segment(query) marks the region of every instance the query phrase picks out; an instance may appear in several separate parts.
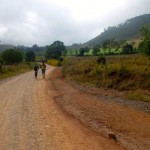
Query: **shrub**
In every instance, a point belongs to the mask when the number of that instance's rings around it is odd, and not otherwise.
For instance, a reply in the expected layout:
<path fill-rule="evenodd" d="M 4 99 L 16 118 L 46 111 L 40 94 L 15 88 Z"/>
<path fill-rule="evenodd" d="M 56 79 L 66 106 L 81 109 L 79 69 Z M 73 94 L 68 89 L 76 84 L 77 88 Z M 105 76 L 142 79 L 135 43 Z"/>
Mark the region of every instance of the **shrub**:
<path fill-rule="evenodd" d="M 133 52 L 133 46 L 129 44 L 127 44 L 123 47 L 123 51 L 121 51 L 125 54 L 129 54 Z"/>
<path fill-rule="evenodd" d="M 59 57 L 58 61 L 59 60 L 61 63 L 63 61 L 63 57 Z"/>
<path fill-rule="evenodd" d="M 106 60 L 105 56 L 99 56 L 97 60 L 97 63 L 100 64 L 101 63 L 102 64 L 106 64 Z"/>
<path fill-rule="evenodd" d="M 131 74 L 127 68 L 127 65 L 123 64 L 122 63 L 119 71 L 119 76 L 122 77 L 127 77 Z"/>
<path fill-rule="evenodd" d="M 59 66 L 59 61 L 55 59 L 50 59 L 46 62 L 50 65 L 55 66 Z"/>

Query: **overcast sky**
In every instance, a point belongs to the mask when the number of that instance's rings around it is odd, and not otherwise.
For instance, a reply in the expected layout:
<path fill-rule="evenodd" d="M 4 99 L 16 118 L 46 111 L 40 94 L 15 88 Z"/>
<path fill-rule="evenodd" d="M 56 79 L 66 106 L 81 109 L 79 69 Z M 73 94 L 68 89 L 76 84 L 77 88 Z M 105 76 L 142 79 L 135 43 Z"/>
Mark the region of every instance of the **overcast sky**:
<path fill-rule="evenodd" d="M 66 45 L 70 45 L 74 43 L 84 43 L 100 34 L 103 30 L 109 26 L 117 25 L 125 21 L 130 18 L 144 14 L 150 13 L 150 0 L 0 0 L 0 44 L 9 44 L 31 46 L 36 43 L 39 46 L 51 45 L 54 41 L 58 40 L 62 41 Z"/>

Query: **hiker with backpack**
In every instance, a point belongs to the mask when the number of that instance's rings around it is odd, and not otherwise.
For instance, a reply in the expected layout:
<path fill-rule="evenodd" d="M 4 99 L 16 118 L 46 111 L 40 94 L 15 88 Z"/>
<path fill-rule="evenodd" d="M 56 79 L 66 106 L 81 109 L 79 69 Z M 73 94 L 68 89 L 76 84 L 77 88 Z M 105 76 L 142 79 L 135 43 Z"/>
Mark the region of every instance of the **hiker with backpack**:
<path fill-rule="evenodd" d="M 34 69 L 35 74 L 35 78 L 37 78 L 37 76 L 39 68 L 37 64 L 35 64 Z"/>
<path fill-rule="evenodd" d="M 42 73 L 42 77 L 45 78 L 45 76 L 46 66 L 44 62 L 43 62 L 41 66 L 40 66 Z"/>

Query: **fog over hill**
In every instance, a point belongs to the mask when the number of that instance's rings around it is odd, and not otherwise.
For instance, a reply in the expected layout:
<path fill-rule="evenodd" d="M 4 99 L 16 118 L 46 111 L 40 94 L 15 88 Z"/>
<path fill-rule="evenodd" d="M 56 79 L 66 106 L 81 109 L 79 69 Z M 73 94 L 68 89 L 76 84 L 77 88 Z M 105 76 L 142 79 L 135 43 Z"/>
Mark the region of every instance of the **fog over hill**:
<path fill-rule="evenodd" d="M 82 47 L 91 47 L 102 44 L 102 42 L 108 39 L 110 39 L 114 38 L 116 40 L 125 40 L 138 39 L 140 38 L 139 29 L 144 25 L 149 25 L 150 27 L 150 14 L 145 14 L 143 15 L 137 16 L 133 18 L 131 18 L 127 20 L 123 23 L 121 23 L 116 26 L 109 26 L 108 28 L 104 29 L 104 31 L 96 37 L 82 44 L 72 44 L 71 46 L 67 46 L 68 49 L 78 49 Z M 0 52 L 6 49 L 12 48 L 16 47 L 15 46 L 7 44 L 4 45 L 0 44 Z"/>
<path fill-rule="evenodd" d="M 16 47 L 14 45 L 6 44 L 1 45 L 0 43 L 0 52 L 6 50 L 6 49 L 10 49 Z"/>
<path fill-rule="evenodd" d="M 143 14 L 145 15 L 137 16 L 135 17 L 127 20 L 123 23 L 120 24 L 116 26 L 111 26 L 104 30 L 101 34 L 87 42 L 83 44 L 72 44 L 74 45 L 67 47 L 70 49 L 77 49 L 81 47 L 92 47 L 98 45 L 99 45 L 104 41 L 108 39 L 112 39 L 113 38 L 117 40 L 125 40 L 138 39 L 140 38 L 139 29 L 144 25 L 149 25 L 150 27 L 150 14 Z"/>

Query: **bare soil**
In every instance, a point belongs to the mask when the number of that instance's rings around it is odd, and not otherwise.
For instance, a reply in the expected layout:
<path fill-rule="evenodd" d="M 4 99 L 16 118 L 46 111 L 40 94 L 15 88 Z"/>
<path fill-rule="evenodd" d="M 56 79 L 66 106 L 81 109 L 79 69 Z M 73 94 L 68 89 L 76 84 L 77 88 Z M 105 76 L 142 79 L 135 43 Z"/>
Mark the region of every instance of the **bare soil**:
<path fill-rule="evenodd" d="M 0 150 L 122 150 L 125 148 L 119 145 L 121 144 L 113 141 L 115 140 L 108 139 L 102 136 L 101 132 L 97 133 L 98 129 L 103 129 L 106 123 L 106 128 L 110 127 L 112 126 L 117 132 L 119 128 L 124 129 L 120 133 L 124 132 L 126 135 L 130 131 L 137 134 L 145 145 L 144 149 L 148 146 L 146 142 L 149 136 L 149 115 L 144 113 L 138 112 L 131 110 L 128 113 L 132 114 L 125 119 L 130 123 L 132 117 L 134 123 L 140 123 L 143 121 L 141 125 L 135 127 L 131 126 L 127 127 L 123 123 L 123 128 L 121 128 L 123 115 L 116 116 L 115 121 L 120 121 L 120 124 L 113 124 L 115 118 L 111 118 L 111 111 L 116 111 L 112 113 L 120 114 L 117 111 L 124 113 L 127 111 L 125 108 L 121 109 L 120 106 L 111 105 L 107 107 L 105 103 L 90 98 L 89 95 L 74 88 L 63 79 L 61 75 L 60 69 L 56 69 L 52 67 L 47 66 L 47 75 L 44 80 L 41 76 L 41 72 L 39 72 L 37 80 L 34 77 L 34 73 L 33 71 L 0 81 Z M 107 119 L 111 121 L 106 122 Z M 138 128 L 140 131 L 136 132 Z M 114 107 L 116 109 L 110 109 Z M 146 128 L 148 132 L 145 132 Z M 145 141 L 143 139 L 145 135 Z"/>
<path fill-rule="evenodd" d="M 111 140 L 127 149 L 138 150 L 146 150 L 150 149 L 150 104 L 142 102 L 134 101 L 128 101 L 123 99 L 122 97 L 124 93 L 113 90 L 100 89 L 94 88 L 87 88 L 66 80 L 61 73 L 61 69 L 59 68 L 53 70 L 49 76 L 49 82 L 53 88 L 57 93 L 54 98 L 57 103 L 63 110 L 66 114 L 70 114 L 73 117 L 79 120 L 83 125 L 102 136 L 106 138 Z"/>

